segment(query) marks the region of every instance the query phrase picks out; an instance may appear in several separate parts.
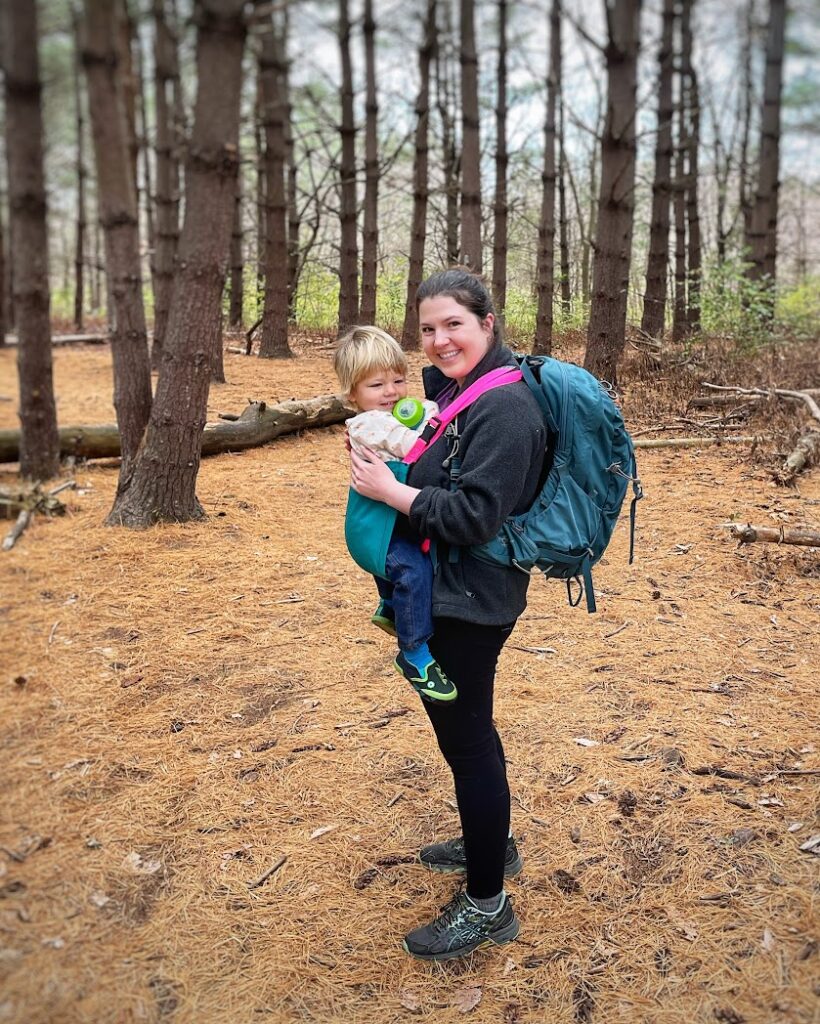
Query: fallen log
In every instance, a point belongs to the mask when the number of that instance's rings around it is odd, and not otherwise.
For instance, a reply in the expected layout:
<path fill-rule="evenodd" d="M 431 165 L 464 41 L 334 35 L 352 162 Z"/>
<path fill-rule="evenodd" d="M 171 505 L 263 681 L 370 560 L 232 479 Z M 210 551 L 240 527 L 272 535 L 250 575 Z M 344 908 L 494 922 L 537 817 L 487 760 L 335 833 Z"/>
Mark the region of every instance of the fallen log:
<path fill-rule="evenodd" d="M 19 538 L 32 521 L 33 513 L 31 509 L 25 508 L 20 510 L 14 525 L 2 542 L 2 550 L 7 551 L 11 550 Z"/>
<path fill-rule="evenodd" d="M 820 461 L 820 431 L 809 431 L 798 440 L 794 449 L 787 458 L 777 476 L 778 482 L 788 484 L 802 471 Z"/>
<path fill-rule="evenodd" d="M 735 407 L 741 405 L 751 405 L 761 403 L 764 399 L 760 396 L 726 395 L 708 395 L 706 396 L 695 396 L 691 398 L 687 404 L 687 408 L 700 409 L 704 409 L 730 407 Z"/>
<path fill-rule="evenodd" d="M 807 529 L 802 527 L 790 529 L 783 527 L 759 527 L 748 524 L 726 523 L 723 527 L 730 530 L 731 536 L 736 539 L 742 544 L 760 542 L 815 547 L 820 548 L 820 531 Z"/>
<path fill-rule="evenodd" d="M 52 335 L 51 342 L 52 346 L 63 344 L 107 344 L 111 338 L 108 334 L 67 334 L 63 335 Z M 6 336 L 5 343 L 6 346 L 14 347 L 18 345 L 18 340 L 16 336 Z"/>
<path fill-rule="evenodd" d="M 328 395 L 304 400 L 292 400 L 269 406 L 264 402 L 251 402 L 235 421 L 205 424 L 202 439 L 202 455 L 209 455 L 258 447 L 283 435 L 314 427 L 322 427 L 342 422 L 356 413 L 342 395 Z M 59 430 L 61 458 L 70 456 L 87 459 L 119 457 L 120 453 L 120 440 L 116 424 L 63 427 Z M 0 430 L 0 463 L 17 461 L 19 457 L 20 430 Z"/>
<path fill-rule="evenodd" d="M 715 444 L 736 443 L 757 444 L 771 439 L 764 435 L 755 435 L 753 436 L 703 437 L 687 437 L 660 439 L 639 439 L 634 441 L 635 448 L 696 447 Z"/>
<path fill-rule="evenodd" d="M 717 385 L 702 381 L 704 387 L 714 390 L 728 392 L 746 396 L 757 396 L 766 397 L 775 396 L 804 402 L 813 418 L 820 422 L 820 407 L 814 397 L 812 391 L 806 390 L 797 390 L 774 388 L 744 388 L 737 386 L 725 386 Z"/>

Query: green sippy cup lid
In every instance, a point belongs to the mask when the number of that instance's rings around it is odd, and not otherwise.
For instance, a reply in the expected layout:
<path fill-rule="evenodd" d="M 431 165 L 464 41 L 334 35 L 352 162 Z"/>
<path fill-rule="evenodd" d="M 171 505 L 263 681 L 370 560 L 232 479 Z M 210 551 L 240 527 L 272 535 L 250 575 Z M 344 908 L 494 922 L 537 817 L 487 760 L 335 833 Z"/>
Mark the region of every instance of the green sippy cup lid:
<path fill-rule="evenodd" d="M 418 398 L 406 397 L 396 402 L 392 410 L 392 415 L 401 423 L 408 428 L 412 429 L 419 425 L 424 417 L 424 408 L 422 403 Z"/>

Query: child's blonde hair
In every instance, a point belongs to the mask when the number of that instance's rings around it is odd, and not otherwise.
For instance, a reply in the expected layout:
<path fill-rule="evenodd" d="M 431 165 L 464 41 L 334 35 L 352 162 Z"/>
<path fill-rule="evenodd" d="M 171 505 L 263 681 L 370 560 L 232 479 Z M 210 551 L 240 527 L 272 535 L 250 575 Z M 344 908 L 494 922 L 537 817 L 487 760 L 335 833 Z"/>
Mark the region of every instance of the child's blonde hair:
<path fill-rule="evenodd" d="M 370 375 L 387 370 L 395 370 L 406 376 L 408 368 L 406 355 L 396 340 L 384 331 L 374 326 L 354 326 L 338 341 L 333 360 L 333 366 L 344 392 L 349 395 L 359 382 Z"/>

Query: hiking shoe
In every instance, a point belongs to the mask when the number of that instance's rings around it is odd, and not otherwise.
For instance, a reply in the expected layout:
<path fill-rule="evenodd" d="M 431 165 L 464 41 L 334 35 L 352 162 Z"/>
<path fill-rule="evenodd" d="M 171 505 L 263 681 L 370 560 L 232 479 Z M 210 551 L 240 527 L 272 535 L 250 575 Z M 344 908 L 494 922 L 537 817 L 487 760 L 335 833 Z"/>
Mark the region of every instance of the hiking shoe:
<path fill-rule="evenodd" d="M 371 623 L 384 631 L 393 637 L 397 636 L 395 621 L 395 614 L 392 606 L 381 600 L 376 610 L 370 619 Z"/>
<path fill-rule="evenodd" d="M 421 669 L 408 659 L 403 651 L 399 651 L 398 656 L 394 662 L 394 667 L 409 682 L 422 698 L 432 702 L 449 702 L 457 699 L 457 689 L 445 674 L 437 662 L 432 658 Z"/>
<path fill-rule="evenodd" d="M 403 941 L 403 949 L 415 958 L 431 961 L 445 960 L 464 956 L 478 949 L 493 945 L 502 945 L 515 939 L 519 934 L 520 926 L 507 895 L 503 894 L 500 908 L 494 913 L 484 913 L 475 906 L 465 892 L 461 892 L 443 908 L 441 915 L 428 924 L 409 933 Z"/>
<path fill-rule="evenodd" d="M 439 843 L 426 846 L 419 853 L 418 857 L 419 861 L 433 871 L 444 873 L 466 873 L 466 858 L 463 837 L 459 836 Z M 508 837 L 504 865 L 504 876 L 508 878 L 519 874 L 523 868 L 523 862 L 513 837 Z"/>

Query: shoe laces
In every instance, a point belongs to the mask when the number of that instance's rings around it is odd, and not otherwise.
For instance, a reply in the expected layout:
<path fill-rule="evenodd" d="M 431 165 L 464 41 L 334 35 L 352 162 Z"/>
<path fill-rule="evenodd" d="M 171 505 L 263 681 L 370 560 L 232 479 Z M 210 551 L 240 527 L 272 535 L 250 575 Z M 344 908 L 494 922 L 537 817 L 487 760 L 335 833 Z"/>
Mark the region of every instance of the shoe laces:
<path fill-rule="evenodd" d="M 494 916 L 485 914 L 471 904 L 465 893 L 459 893 L 444 907 L 441 915 L 433 922 L 432 927 L 439 935 L 451 930 L 471 937 L 482 935 L 484 930 L 482 926 Z"/>

